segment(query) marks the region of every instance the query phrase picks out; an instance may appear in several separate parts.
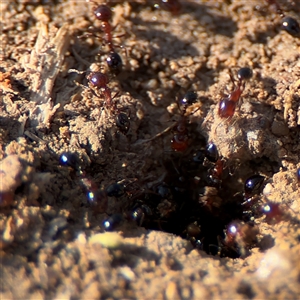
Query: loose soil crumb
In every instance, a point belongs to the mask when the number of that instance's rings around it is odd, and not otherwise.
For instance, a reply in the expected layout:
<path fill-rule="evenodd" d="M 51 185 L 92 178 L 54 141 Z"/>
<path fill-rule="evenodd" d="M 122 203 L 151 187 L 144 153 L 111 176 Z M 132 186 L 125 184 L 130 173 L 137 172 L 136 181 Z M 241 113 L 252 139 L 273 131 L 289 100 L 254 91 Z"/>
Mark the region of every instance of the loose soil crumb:
<path fill-rule="evenodd" d="M 182 1 L 182 10 L 175 16 L 170 11 L 153 8 L 154 1 L 112 1 L 115 43 L 124 47 L 118 51 L 124 63 L 123 71 L 118 76 L 109 76 L 109 86 L 119 111 L 125 111 L 130 120 L 130 129 L 125 136 L 117 127 L 114 113 L 104 100 L 87 88 L 84 71 L 99 70 L 107 73 L 105 59 L 109 49 L 93 36 L 82 37 L 91 25 L 99 26 L 92 13 L 93 4 L 82 1 L 25 1 L 3 1 L 0 5 L 3 17 L 2 24 L 0 79 L 0 199 L 1 299 L 272 299 L 298 299 L 300 295 L 300 234 L 299 221 L 300 199 L 297 171 L 299 167 L 300 39 L 280 30 L 280 18 L 266 1 Z M 138 181 L 142 190 L 144 182 L 160 182 L 166 172 L 163 160 L 171 152 L 172 127 L 180 118 L 175 100 L 192 90 L 197 91 L 198 101 L 189 108 L 189 121 L 196 126 L 196 132 L 216 144 L 220 154 L 240 170 L 236 185 L 243 186 L 242 180 L 255 172 L 267 176 L 267 183 L 261 196 L 281 205 L 287 214 L 273 225 L 262 218 L 256 220 L 259 230 L 258 243 L 245 258 L 233 259 L 213 256 L 193 248 L 189 241 L 168 233 L 144 229 L 126 221 L 113 233 L 104 233 L 102 222 L 109 214 L 124 212 L 130 205 L 125 197 L 119 199 L 111 197 L 105 212 L 95 213 L 88 203 L 77 171 L 59 165 L 59 155 L 66 151 L 77 153 L 82 169 L 100 189 L 120 180 Z M 235 116 L 230 121 L 218 117 L 218 104 L 224 94 L 232 91 L 229 70 L 235 75 L 238 68 L 246 66 L 253 70 L 254 76 L 247 84 Z M 279 1 L 283 12 L 299 21 L 300 2 Z M 165 209 L 171 204 L 166 202 L 161 204 Z"/>

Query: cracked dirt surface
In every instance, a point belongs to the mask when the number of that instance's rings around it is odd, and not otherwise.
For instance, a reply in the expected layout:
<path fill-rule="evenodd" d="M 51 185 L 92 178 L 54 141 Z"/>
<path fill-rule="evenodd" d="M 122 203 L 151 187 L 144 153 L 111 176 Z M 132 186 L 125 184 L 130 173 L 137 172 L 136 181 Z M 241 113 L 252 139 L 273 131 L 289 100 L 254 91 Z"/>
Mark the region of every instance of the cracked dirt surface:
<path fill-rule="evenodd" d="M 81 85 L 87 86 L 84 77 L 68 70 L 83 71 L 103 67 L 107 48 L 93 37 L 75 38 L 85 33 L 88 27 L 96 22 L 92 13 L 92 4 L 84 1 L 4 1 L 0 3 L 2 20 L 0 80 L 1 103 L 0 128 L 0 169 L 1 205 L 0 209 L 1 283 L 1 299 L 280 299 L 298 299 L 300 295 L 300 238 L 299 219 L 300 197 L 296 172 L 299 167 L 300 39 L 280 30 L 280 17 L 264 1 L 182 1 L 182 11 L 177 15 L 162 9 L 154 9 L 152 1 L 113 2 L 116 39 L 127 51 L 118 50 L 124 62 L 123 71 L 116 77 L 110 77 L 109 86 L 120 110 L 124 110 L 130 117 L 130 130 L 125 136 L 116 127 L 114 112 L 104 105 L 103 99 Z M 152 138 L 173 124 L 179 117 L 175 101 L 191 89 L 197 92 L 198 100 L 190 109 L 189 121 L 195 125 L 196 131 L 216 144 L 221 155 L 234 165 L 238 164 L 237 187 L 242 187 L 243 180 L 254 173 L 265 175 L 267 180 L 262 196 L 282 205 L 287 215 L 279 222 L 268 224 L 263 217 L 256 220 L 259 230 L 259 242 L 245 258 L 233 259 L 209 255 L 193 248 L 189 241 L 168 233 L 145 229 L 126 221 L 113 233 L 104 233 L 102 222 L 107 215 L 128 209 L 128 199 L 111 197 L 104 213 L 95 214 L 86 199 L 86 191 L 81 187 L 77 172 L 59 165 L 58 158 L 63 151 L 70 151 L 78 154 L 81 166 L 99 188 L 103 188 L 116 181 L 137 179 L 140 183 L 159 181 L 165 170 L 162 160 L 170 154 L 171 129 L 158 137 Z M 235 74 L 239 67 L 250 66 L 254 76 L 246 85 L 241 104 L 232 120 L 221 120 L 217 113 L 221 95 L 231 88 L 229 70 Z M 279 1 L 284 11 L 299 20 L 300 4 L 295 1 Z"/>

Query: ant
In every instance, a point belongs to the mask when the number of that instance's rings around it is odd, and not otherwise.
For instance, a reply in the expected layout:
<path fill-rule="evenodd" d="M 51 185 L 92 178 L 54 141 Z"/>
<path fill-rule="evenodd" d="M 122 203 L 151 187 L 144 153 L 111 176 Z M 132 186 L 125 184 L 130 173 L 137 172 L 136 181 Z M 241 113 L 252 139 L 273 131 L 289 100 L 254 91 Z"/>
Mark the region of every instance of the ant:
<path fill-rule="evenodd" d="M 113 230 L 120 225 L 123 221 L 124 220 L 123 215 L 119 214 L 114 214 L 105 219 L 102 223 L 103 226 L 105 231 L 111 231 Z"/>
<path fill-rule="evenodd" d="M 261 192 L 263 184 L 265 180 L 265 177 L 261 175 L 257 174 L 258 175 L 249 176 L 251 177 L 247 178 L 244 184 L 244 194 L 246 199 L 248 199 L 252 197 L 252 196 Z"/>
<path fill-rule="evenodd" d="M 225 238 L 221 242 L 223 248 L 222 250 L 228 251 L 229 249 L 232 254 L 236 254 L 239 258 L 241 256 L 243 257 L 247 256 L 249 249 L 256 245 L 258 241 L 257 237 L 259 233 L 259 230 L 256 224 L 252 222 L 245 223 L 239 220 L 235 220 L 228 224 L 226 229 L 224 230 Z"/>
<path fill-rule="evenodd" d="M 121 111 L 121 113 L 120 111 L 116 117 L 116 124 L 120 132 L 124 134 L 125 135 L 127 134 L 130 128 L 130 122 L 129 118 L 127 114 Z"/>
<path fill-rule="evenodd" d="M 93 11 L 95 18 L 101 22 L 100 28 L 104 33 L 104 39 L 106 43 L 110 50 L 110 52 L 106 60 L 108 66 L 111 72 L 117 75 L 121 72 L 123 63 L 121 58 L 119 54 L 115 51 L 115 45 L 113 44 L 113 40 L 112 31 L 113 31 L 115 27 L 113 28 L 110 22 L 112 18 L 112 12 L 110 8 L 106 5 L 105 4 L 97 5 L 97 4 L 92 1 L 87 0 L 87 2 L 92 2 L 96 5 L 93 9 Z"/>
<path fill-rule="evenodd" d="M 221 118 L 232 118 L 235 112 L 236 106 L 237 105 L 242 94 L 244 90 L 246 81 L 252 78 L 253 73 L 251 69 L 246 67 L 240 69 L 237 73 L 238 80 L 238 84 L 235 84 L 234 80 L 231 74 L 230 75 L 231 80 L 234 86 L 234 88 L 232 92 L 221 100 L 219 104 L 219 106 L 218 113 Z"/>
<path fill-rule="evenodd" d="M 79 158 L 75 153 L 67 152 L 63 152 L 59 157 L 59 164 L 62 166 L 67 166 L 78 173 L 78 177 L 86 192 L 87 200 L 88 204 L 93 207 L 94 213 L 102 213 L 106 211 L 108 202 L 108 196 L 107 191 L 98 188 L 94 182 L 89 178 L 88 178 L 80 165 Z"/>
<path fill-rule="evenodd" d="M 113 99 L 118 93 L 112 98 L 111 91 L 109 87 L 107 86 L 109 82 L 109 80 L 107 76 L 103 73 L 99 72 L 91 72 L 87 77 L 87 79 L 90 85 L 98 90 L 102 90 L 103 95 L 107 106 L 109 107 L 112 106 L 112 101 Z"/>
<path fill-rule="evenodd" d="M 136 222 L 137 225 L 141 227 L 144 222 L 145 218 L 152 215 L 152 211 L 150 207 L 148 205 L 144 204 L 137 204 L 129 213 L 129 217 L 132 221 Z"/>
<path fill-rule="evenodd" d="M 108 6 L 104 4 L 98 5 L 94 2 L 93 3 L 98 6 L 95 6 L 93 9 L 94 16 L 95 16 L 97 20 L 101 21 L 100 29 L 104 32 L 104 38 L 106 43 L 110 49 L 110 51 L 114 52 L 114 46 L 112 40 L 112 31 L 113 29 L 110 23 L 110 22 L 112 18 L 112 13 L 111 9 Z M 92 1 L 87 0 L 87 2 L 92 2 Z"/>
<path fill-rule="evenodd" d="M 191 105 L 196 102 L 197 98 L 197 96 L 196 92 L 192 91 L 186 93 L 184 97 L 179 101 L 178 107 L 181 112 L 181 118 L 175 125 L 173 129 L 173 133 L 174 133 L 173 137 L 171 141 L 171 146 L 174 151 L 179 152 L 183 152 L 188 148 L 189 142 L 189 135 L 187 125 L 187 118 L 185 115 L 187 108 Z"/>
<path fill-rule="evenodd" d="M 78 74 L 82 74 L 89 73 L 86 77 L 87 81 L 88 79 L 88 84 L 95 96 L 102 98 L 94 91 L 96 90 L 101 92 L 104 97 L 107 106 L 109 107 L 113 106 L 114 109 L 116 107 L 115 106 L 112 102 L 112 101 L 118 94 L 117 92 L 114 97 L 112 97 L 111 90 L 108 86 L 109 80 L 108 76 L 105 74 L 99 71 L 79 71 L 75 69 L 70 69 L 69 72 L 70 73 L 74 72 Z M 89 88 L 81 84 L 77 84 L 79 85 L 86 89 L 88 89 Z"/>
<path fill-rule="evenodd" d="M 217 147 L 213 142 L 209 142 L 206 147 L 205 150 L 205 157 L 208 161 L 209 166 L 213 163 L 213 165 L 207 171 L 207 178 L 209 181 L 208 185 L 209 184 L 213 184 L 211 185 L 218 187 L 221 185 L 224 171 L 225 167 L 225 162 L 224 158 L 220 156 L 218 152 Z"/>
<path fill-rule="evenodd" d="M 120 132 L 126 135 L 130 128 L 130 124 L 129 117 L 126 113 L 117 109 L 116 104 L 112 102 L 114 98 L 120 94 L 118 92 L 112 97 L 111 89 L 108 87 L 109 79 L 107 75 L 103 73 L 98 71 L 94 71 L 89 73 L 86 77 L 88 81 L 89 86 L 96 97 L 100 97 L 100 95 L 96 92 L 100 91 L 104 97 L 105 101 L 107 107 L 111 107 L 113 111 L 117 112 L 116 120 L 116 124 Z M 69 72 L 75 72 L 81 74 L 86 72 L 80 72 L 74 69 L 70 69 Z M 87 88 L 86 85 L 82 87 Z"/>

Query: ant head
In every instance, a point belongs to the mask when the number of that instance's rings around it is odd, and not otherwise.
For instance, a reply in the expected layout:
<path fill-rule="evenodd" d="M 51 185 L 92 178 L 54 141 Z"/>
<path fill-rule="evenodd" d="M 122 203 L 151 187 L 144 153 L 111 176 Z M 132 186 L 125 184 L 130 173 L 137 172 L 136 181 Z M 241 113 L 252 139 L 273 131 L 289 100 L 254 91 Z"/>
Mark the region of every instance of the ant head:
<path fill-rule="evenodd" d="M 207 145 L 205 151 L 205 155 L 208 160 L 212 162 L 215 162 L 219 159 L 219 155 L 217 147 L 211 140 Z"/>
<path fill-rule="evenodd" d="M 261 175 L 257 174 L 252 176 L 251 176 L 245 180 L 244 187 L 244 192 L 246 197 L 248 198 L 256 194 L 260 193 L 265 179 L 265 177 Z"/>
<path fill-rule="evenodd" d="M 130 123 L 129 118 L 127 114 L 123 112 L 121 112 L 117 115 L 116 120 L 116 124 L 118 128 L 123 134 L 127 134 L 130 128 Z"/>
<path fill-rule="evenodd" d="M 186 107 L 191 105 L 197 101 L 197 93 L 194 91 L 190 91 L 188 92 L 184 95 L 183 99 L 182 99 L 179 101 L 182 106 Z"/>
<path fill-rule="evenodd" d="M 108 78 L 104 73 L 98 72 L 91 72 L 87 77 L 88 80 L 91 85 L 95 87 L 102 88 L 106 87 L 106 86 L 108 83 Z"/>
<path fill-rule="evenodd" d="M 189 91 L 184 95 L 182 99 L 178 100 L 177 103 L 179 110 L 183 113 L 181 114 L 185 114 L 186 111 L 189 106 L 195 103 L 196 103 L 197 99 L 197 93 L 194 91 Z"/>
<path fill-rule="evenodd" d="M 110 21 L 112 17 L 112 12 L 110 8 L 106 5 L 102 4 L 102 5 L 95 6 L 95 7 L 93 11 L 96 18 L 101 21 L 106 23 Z"/>
<path fill-rule="evenodd" d="M 242 67 L 244 68 L 240 68 L 237 73 L 237 76 L 240 82 L 242 81 L 246 81 L 251 79 L 253 75 L 253 73 L 251 69 L 247 67 Z"/>
<path fill-rule="evenodd" d="M 237 85 L 235 80 L 231 69 L 229 70 L 229 74 L 231 81 L 234 86 L 234 87 L 241 88 L 241 87 L 244 88 L 245 84 L 245 82 L 251 79 L 253 75 L 253 71 L 250 68 L 246 67 L 242 67 L 244 68 L 240 68 L 237 73 L 238 83 L 238 85 Z"/>

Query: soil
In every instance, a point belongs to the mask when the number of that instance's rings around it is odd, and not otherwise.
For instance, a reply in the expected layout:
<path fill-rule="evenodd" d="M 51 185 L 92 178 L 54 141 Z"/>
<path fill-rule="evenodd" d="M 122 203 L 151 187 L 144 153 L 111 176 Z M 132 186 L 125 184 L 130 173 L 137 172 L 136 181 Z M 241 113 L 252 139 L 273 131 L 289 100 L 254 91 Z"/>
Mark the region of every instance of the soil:
<path fill-rule="evenodd" d="M 109 47 L 98 38 L 86 35 L 89 26 L 99 26 L 93 15 L 93 4 L 82 1 L 58 1 L 37 0 L 5 1 L 1 2 L 2 22 L 0 80 L 1 101 L 0 132 L 0 191 L 1 299 L 279 299 L 300 299 L 300 234 L 299 221 L 300 199 L 297 171 L 299 167 L 300 83 L 300 39 L 281 29 L 281 18 L 267 1 L 181 1 L 182 7 L 178 14 L 155 6 L 153 1 L 112 2 L 115 43 L 124 63 L 123 70 L 117 77 L 110 74 L 105 62 Z M 266 177 L 265 187 L 260 195 L 261 201 L 277 202 L 284 213 L 278 222 L 267 222 L 263 216 L 254 220 L 259 231 L 257 244 L 243 257 L 235 259 L 210 255 L 194 248 L 189 241 L 173 234 L 139 227 L 126 219 L 114 232 L 104 232 L 102 221 L 108 216 L 128 210 L 130 197 L 109 197 L 108 207 L 97 213 L 88 203 L 84 186 L 83 173 L 101 190 L 118 181 L 134 182 L 141 191 L 148 183 L 159 184 L 167 171 L 164 162 L 173 155 L 170 142 L 174 133 L 170 128 L 182 117 L 175 102 L 190 90 L 197 91 L 198 101 L 188 109 L 187 120 L 195 127 L 194 133 L 216 143 L 219 153 L 236 172 L 234 186 L 242 191 L 245 178 L 258 173 Z M 218 104 L 222 97 L 233 89 L 229 74 L 235 78 L 240 67 L 251 67 L 254 77 L 247 83 L 237 110 L 231 121 L 218 117 Z M 96 95 L 88 85 L 84 75 L 87 70 L 100 70 L 110 76 L 108 85 L 117 107 L 109 106 L 102 95 Z M 64 152 L 77 153 L 81 170 L 59 165 L 59 155 Z M 283 12 L 299 21 L 300 3 L 296 1 L 279 1 Z M 116 115 L 122 111 L 131 119 L 129 132 L 123 135 L 116 124 Z M 198 148 L 191 142 L 190 149 Z"/>

